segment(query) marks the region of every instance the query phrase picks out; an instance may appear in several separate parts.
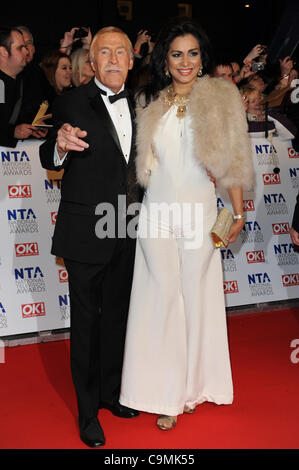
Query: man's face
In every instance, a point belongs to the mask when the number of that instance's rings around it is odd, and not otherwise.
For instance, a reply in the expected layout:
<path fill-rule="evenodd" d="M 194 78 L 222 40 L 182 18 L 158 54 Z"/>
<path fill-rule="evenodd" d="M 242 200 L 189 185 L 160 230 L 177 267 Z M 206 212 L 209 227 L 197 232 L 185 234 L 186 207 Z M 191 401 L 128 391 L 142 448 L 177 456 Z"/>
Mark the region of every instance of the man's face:
<path fill-rule="evenodd" d="M 27 63 L 31 62 L 33 59 L 35 52 L 35 47 L 32 39 L 30 35 L 26 31 L 22 31 L 22 33 L 24 40 L 25 46 L 28 52 L 27 61 Z"/>
<path fill-rule="evenodd" d="M 237 81 L 235 82 L 241 81 L 239 80 L 240 78 L 240 67 L 238 63 L 234 62 L 231 63 L 231 64 L 233 72 L 233 80 Z"/>
<path fill-rule="evenodd" d="M 232 66 L 218 65 L 215 70 L 214 75 L 216 77 L 224 79 L 230 81 L 232 81 L 233 73 Z"/>
<path fill-rule="evenodd" d="M 10 56 L 7 51 L 6 59 L 7 69 L 13 76 L 17 75 L 22 71 L 26 65 L 26 61 L 28 54 L 28 52 L 25 46 L 24 39 L 22 34 L 12 30 L 11 35 L 12 43 L 11 45 Z"/>
<path fill-rule="evenodd" d="M 119 91 L 125 82 L 129 71 L 133 66 L 133 58 L 130 54 L 129 45 L 128 41 L 125 35 L 117 32 L 107 32 L 101 34 L 97 37 L 93 47 L 94 56 L 92 62 L 92 67 L 95 73 L 96 78 L 105 86 L 115 93 Z"/>

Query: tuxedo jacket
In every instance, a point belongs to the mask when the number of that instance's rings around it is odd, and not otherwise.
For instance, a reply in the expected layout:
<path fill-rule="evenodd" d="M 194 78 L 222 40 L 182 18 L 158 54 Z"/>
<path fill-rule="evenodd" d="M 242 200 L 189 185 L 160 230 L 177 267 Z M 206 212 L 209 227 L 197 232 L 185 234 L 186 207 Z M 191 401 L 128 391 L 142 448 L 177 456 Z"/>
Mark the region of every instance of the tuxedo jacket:
<path fill-rule="evenodd" d="M 47 169 L 60 171 L 63 167 L 64 171 L 61 186 L 61 200 L 56 221 L 51 252 L 57 256 L 81 262 L 96 264 L 106 263 L 112 255 L 117 239 L 114 237 L 98 238 L 95 232 L 96 224 L 101 216 L 94 213 L 98 203 L 106 203 L 115 208 L 116 236 L 117 237 L 118 203 L 118 196 L 127 196 L 127 204 L 141 201 L 140 188 L 136 185 L 135 166 L 135 120 L 133 105 L 129 102 L 132 121 L 132 140 L 131 151 L 128 163 L 126 161 L 121 148 L 116 130 L 96 84 L 93 79 L 89 84 L 76 88 L 57 98 L 53 105 L 53 119 L 56 130 L 53 134 L 40 148 L 40 158 L 42 166 Z M 62 165 L 57 167 L 54 164 L 54 153 L 57 131 L 64 122 L 88 132 L 84 140 L 89 144 L 89 148 L 81 152 L 69 152 Z"/>

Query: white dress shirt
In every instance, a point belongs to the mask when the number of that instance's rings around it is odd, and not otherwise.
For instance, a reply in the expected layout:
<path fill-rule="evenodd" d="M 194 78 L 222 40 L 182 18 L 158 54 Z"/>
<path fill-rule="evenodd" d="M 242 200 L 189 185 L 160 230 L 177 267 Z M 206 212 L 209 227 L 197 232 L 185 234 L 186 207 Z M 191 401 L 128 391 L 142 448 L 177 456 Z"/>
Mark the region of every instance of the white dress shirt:
<path fill-rule="evenodd" d="M 124 157 L 128 163 L 131 149 L 132 131 L 132 127 L 131 116 L 127 100 L 126 98 L 120 99 L 111 104 L 108 97 L 115 94 L 108 88 L 102 84 L 100 82 L 97 78 L 94 78 L 95 84 L 107 93 L 107 95 L 101 94 L 99 93 L 98 99 L 102 99 L 112 120 L 116 130 Z M 55 166 L 60 166 L 63 162 L 67 155 L 67 153 L 61 160 L 57 151 L 57 143 L 55 147 L 54 158 L 54 162 Z M 120 93 L 124 88 L 124 84 L 119 91 Z"/>

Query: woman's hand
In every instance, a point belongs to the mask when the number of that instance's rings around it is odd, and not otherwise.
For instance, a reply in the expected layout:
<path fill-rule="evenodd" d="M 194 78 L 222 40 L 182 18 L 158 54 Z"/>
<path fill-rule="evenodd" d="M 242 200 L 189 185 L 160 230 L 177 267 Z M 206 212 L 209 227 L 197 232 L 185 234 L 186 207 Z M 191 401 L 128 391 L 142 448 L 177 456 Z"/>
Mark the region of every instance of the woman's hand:
<path fill-rule="evenodd" d="M 265 46 L 260 44 L 257 44 L 248 54 L 244 60 L 244 62 L 247 61 L 251 61 L 255 59 L 257 57 L 262 53 Z"/>
<path fill-rule="evenodd" d="M 289 75 L 290 72 L 293 68 L 293 62 L 289 55 L 283 59 L 284 60 L 279 59 L 280 65 L 281 74 L 282 76 L 287 75 Z"/>
<path fill-rule="evenodd" d="M 243 219 L 237 219 L 233 224 L 226 238 L 229 243 L 231 243 L 235 242 L 239 234 L 244 226 L 245 222 L 245 220 Z"/>
<path fill-rule="evenodd" d="M 210 179 L 210 180 L 214 185 L 216 189 L 216 179 L 215 179 L 210 171 L 206 169 L 206 172 L 208 176 Z"/>
<path fill-rule="evenodd" d="M 75 27 L 70 31 L 65 32 L 64 37 L 60 42 L 60 50 L 64 52 L 66 53 L 64 54 L 70 55 L 72 48 L 73 42 L 74 42 L 80 39 L 78 38 L 77 37 L 74 41 L 74 37 L 75 31 L 79 29 L 78 27 Z"/>
<path fill-rule="evenodd" d="M 134 50 L 139 51 L 140 51 L 142 45 L 145 43 L 149 42 L 151 38 L 151 36 L 149 35 L 147 30 L 140 30 L 137 34 L 137 39 L 134 46 Z"/>
<path fill-rule="evenodd" d="M 248 78 L 253 75 L 257 73 L 253 71 L 251 71 L 252 62 L 248 62 L 241 68 L 240 73 L 240 79 L 243 79 Z"/>
<path fill-rule="evenodd" d="M 232 187 L 228 188 L 228 192 L 233 209 L 234 214 L 239 218 L 235 219 L 234 218 L 234 222 L 226 238 L 229 243 L 233 243 L 237 238 L 243 227 L 245 223 L 245 219 L 242 217 L 244 212 L 243 207 L 243 192 L 242 187 Z"/>

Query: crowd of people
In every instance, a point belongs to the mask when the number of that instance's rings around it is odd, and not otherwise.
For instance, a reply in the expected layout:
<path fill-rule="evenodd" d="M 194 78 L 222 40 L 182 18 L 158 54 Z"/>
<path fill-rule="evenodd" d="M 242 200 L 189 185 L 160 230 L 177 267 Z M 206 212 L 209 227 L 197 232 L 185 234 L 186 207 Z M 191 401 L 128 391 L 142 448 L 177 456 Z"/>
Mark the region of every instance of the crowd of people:
<path fill-rule="evenodd" d="M 227 190 L 233 207 L 232 224 L 226 236 L 227 243 L 233 243 L 244 226 L 243 191 L 253 188 L 254 176 L 248 127 L 251 123 L 262 125 L 272 117 L 273 129 L 288 138 L 296 138 L 296 126 L 283 115 L 291 112 L 296 116 L 290 94 L 296 72 L 293 61 L 286 58 L 280 61 L 280 79 L 268 81 L 261 71 L 267 71 L 266 51 L 263 45 L 256 45 L 242 63 L 213 60 L 209 39 L 196 21 L 180 17 L 166 23 L 155 40 L 144 30 L 139 31 L 134 47 L 126 34 L 117 27 L 102 28 L 92 39 L 89 29 L 75 28 L 65 34 L 58 51 L 50 51 L 39 64 L 34 63 L 34 44 L 30 33 L 24 27 L 0 29 L 0 78 L 8 84 L 10 98 L 4 105 L 0 145 L 15 146 L 18 139 L 46 137 L 46 131 L 30 124 L 37 110 L 30 107 L 29 91 L 40 90 L 39 100 L 48 99 L 56 133 L 51 132 L 40 148 L 41 164 L 45 169 L 63 171 L 61 198 L 53 237 L 52 254 L 63 258 L 68 272 L 71 312 L 71 370 L 77 397 L 80 439 L 91 448 L 105 445 L 106 437 L 98 419 L 98 410 L 105 407 L 118 417 L 134 418 L 142 411 L 158 414 L 157 425 L 163 431 L 174 429 L 180 415 L 193 413 L 204 400 L 219 404 L 232 404 L 233 386 L 228 344 L 220 253 L 211 242 L 210 233 L 217 216 L 215 181 Z M 131 228 L 132 214 L 118 206 L 119 195 L 126 196 L 127 203 L 142 203 L 138 221 L 137 237 L 123 236 L 103 236 L 100 214 L 95 208 L 102 202 L 114 208 L 111 224 L 119 224 L 124 220 L 127 229 Z M 179 213 L 158 215 L 150 208 L 160 203 L 171 208 L 174 203 L 190 209 L 182 220 Z M 133 89 L 136 107 L 132 103 L 125 85 L 127 78 Z M 26 104 L 26 118 L 21 119 L 23 98 Z M 198 219 L 196 211 L 200 205 L 203 215 Z"/>
<path fill-rule="evenodd" d="M 49 105 L 49 113 L 56 97 L 70 89 L 88 83 L 94 76 L 89 57 L 89 50 L 92 39 L 91 29 L 75 27 L 65 33 L 57 50 L 51 50 L 44 55 L 39 63 L 36 59 L 34 39 L 28 26 L 0 27 L 0 76 L 7 88 L 5 106 L 1 105 L 0 145 L 15 147 L 18 139 L 35 138 L 46 138 L 47 129 L 34 127 L 32 123 L 41 103 L 46 100 Z M 263 125 L 255 123 L 265 121 L 265 105 L 267 105 L 267 118 L 272 119 L 272 129 L 275 121 L 271 117 L 273 109 L 277 122 L 282 122 L 290 130 L 289 137 L 293 137 L 293 147 L 299 149 L 297 130 L 299 123 L 298 104 L 291 101 L 291 94 L 298 78 L 297 64 L 289 57 L 281 58 L 278 64 L 271 64 L 267 62 L 268 51 L 266 46 L 257 44 L 242 61 L 235 61 L 231 58 L 216 57 L 210 75 L 231 81 L 238 87 L 243 98 L 248 118 L 250 131 L 263 130 Z M 134 66 L 128 77 L 128 86 L 135 93 L 150 80 L 150 58 L 155 42 L 148 30 L 139 30 L 134 45 Z M 289 121 L 280 117 L 288 117 Z"/>

